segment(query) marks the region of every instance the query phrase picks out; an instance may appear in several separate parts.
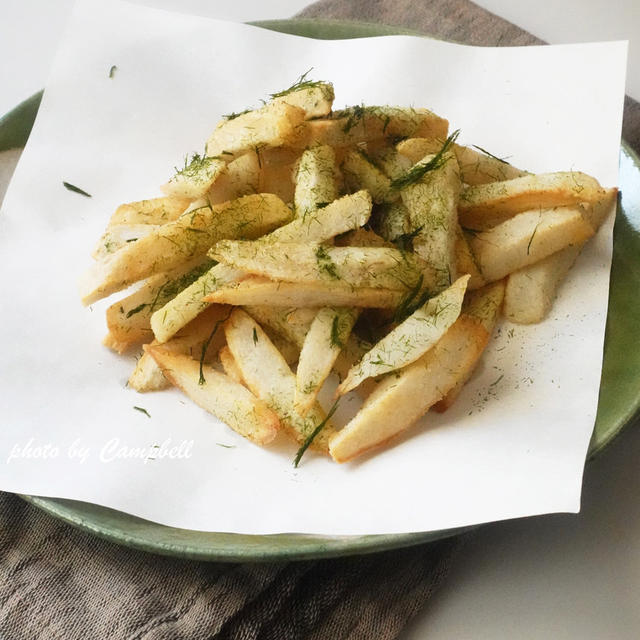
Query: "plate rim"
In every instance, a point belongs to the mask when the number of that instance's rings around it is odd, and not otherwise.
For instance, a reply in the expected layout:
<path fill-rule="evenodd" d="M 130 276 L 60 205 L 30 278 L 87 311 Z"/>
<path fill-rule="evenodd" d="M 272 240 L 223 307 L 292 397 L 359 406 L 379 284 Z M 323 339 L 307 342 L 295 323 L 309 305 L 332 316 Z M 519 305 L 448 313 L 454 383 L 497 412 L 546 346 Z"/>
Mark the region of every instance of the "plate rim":
<path fill-rule="evenodd" d="M 215 532 L 204 532 L 170 527 L 98 505 L 67 499 L 17 494 L 22 499 L 43 511 L 75 527 L 109 541 L 139 550 L 175 557 L 198 560 L 236 562 L 258 562 L 322 558 L 369 553 L 410 546 L 454 536 L 483 525 L 473 525 L 451 529 L 401 534 L 378 534 L 354 536 L 321 536 L 291 533 L 264 535 L 249 535 Z M 294 27 L 312 31 L 321 28 L 332 30 L 342 30 L 340 36 L 351 39 L 387 35 L 409 35 L 437 40 L 441 39 L 413 30 L 387 25 L 357 21 L 321 19 L 290 19 L 255 21 L 246 24 L 289 34 Z M 26 138 L 19 144 L 10 144 L 20 137 L 12 135 L 12 130 L 35 118 L 43 93 L 39 91 L 23 101 L 0 118 L 0 151 L 25 145 Z M 588 459 L 592 459 L 618 436 L 640 411 L 640 393 L 634 403 L 607 432 L 607 437 L 597 442 L 593 437 L 589 446 Z M 639 169 L 640 157 L 626 142 L 622 140 L 621 149 Z M 100 521 L 92 511 L 103 512 L 105 518 L 115 513 L 115 525 Z M 170 541 L 171 532 L 199 540 L 198 544 L 186 540 Z M 165 538 L 151 540 L 144 535 L 150 531 L 165 533 Z M 256 546 L 241 542 L 226 539 L 235 537 L 252 540 Z M 286 538 L 294 538 L 287 546 L 279 544 Z M 294 33 L 300 37 L 319 37 Z"/>

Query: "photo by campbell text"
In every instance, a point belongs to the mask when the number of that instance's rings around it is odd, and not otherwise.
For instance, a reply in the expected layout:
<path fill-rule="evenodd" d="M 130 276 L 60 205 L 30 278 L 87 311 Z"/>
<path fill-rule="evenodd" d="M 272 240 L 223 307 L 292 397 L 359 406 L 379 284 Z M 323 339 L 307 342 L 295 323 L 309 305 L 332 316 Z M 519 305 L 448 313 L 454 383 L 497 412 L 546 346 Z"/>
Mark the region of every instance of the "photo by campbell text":
<path fill-rule="evenodd" d="M 65 445 L 53 442 L 44 442 L 32 437 L 24 441 L 15 443 L 6 459 L 7 464 L 18 462 L 22 460 L 48 460 L 58 458 L 64 458 L 77 461 L 82 464 L 90 459 L 105 463 L 110 463 L 117 460 L 136 460 L 146 464 L 154 461 L 187 459 L 192 457 L 194 440 L 173 441 L 170 437 L 161 442 L 144 444 L 137 443 L 133 444 L 117 437 L 110 438 L 104 442 L 102 446 L 88 445 L 78 438 Z"/>

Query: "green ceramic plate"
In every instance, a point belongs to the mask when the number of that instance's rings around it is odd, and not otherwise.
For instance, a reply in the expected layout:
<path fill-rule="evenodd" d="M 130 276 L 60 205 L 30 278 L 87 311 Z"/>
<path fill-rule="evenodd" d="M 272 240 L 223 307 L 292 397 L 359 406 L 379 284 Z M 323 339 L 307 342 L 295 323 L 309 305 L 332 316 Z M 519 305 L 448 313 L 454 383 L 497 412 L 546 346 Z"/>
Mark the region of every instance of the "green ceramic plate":
<path fill-rule="evenodd" d="M 258 561 L 325 557 L 369 552 L 412 545 L 453 535 L 466 529 L 397 535 L 380 535 L 349 537 L 328 537 L 286 534 L 260 536 L 201 532 L 167 527 L 109 509 L 78 501 L 22 496 L 28 501 L 60 519 L 103 538 L 132 547 L 157 553 L 195 559 L 225 561 Z M 603 369 L 597 418 L 589 452 L 590 458 L 604 448 L 632 419 L 640 407 L 640 351 L 637 347 L 636 330 L 640 325 L 640 212 L 640 161 L 630 149 L 623 144 L 620 157 L 620 183 L 622 195 L 614 232 L 614 251 Z M 414 32 L 370 24 L 303 20 L 288 20 L 255 23 L 265 28 L 303 36 L 328 39 L 351 38 L 395 34 L 421 35 Z M 37 94 L 21 104 L 0 120 L 0 151 L 25 145 L 37 112 L 41 94 Z"/>

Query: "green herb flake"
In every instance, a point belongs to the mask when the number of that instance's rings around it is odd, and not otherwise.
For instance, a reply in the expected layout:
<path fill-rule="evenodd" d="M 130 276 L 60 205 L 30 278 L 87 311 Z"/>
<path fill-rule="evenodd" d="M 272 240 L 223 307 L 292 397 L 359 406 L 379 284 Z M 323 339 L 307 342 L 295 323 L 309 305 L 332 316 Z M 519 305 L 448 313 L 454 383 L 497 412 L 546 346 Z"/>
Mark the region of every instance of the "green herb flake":
<path fill-rule="evenodd" d="M 336 411 L 339 401 L 338 399 L 334 404 L 327 415 L 324 420 L 317 425 L 298 450 L 293 463 L 294 467 L 297 468 L 303 455 L 326 424 Z"/>
<path fill-rule="evenodd" d="M 344 345 L 340 339 L 339 320 L 339 316 L 335 315 L 332 322 L 330 341 L 331 339 L 331 345 L 336 347 L 342 349 Z"/>
<path fill-rule="evenodd" d="M 109 75 L 108 73 L 109 78 L 113 78 L 117 69 L 117 67 L 116 65 L 112 65 L 109 71 Z"/>
<path fill-rule="evenodd" d="M 252 111 L 251 109 L 245 109 L 245 110 L 238 112 L 233 112 L 230 114 L 226 114 L 222 116 L 223 119 L 228 120 L 228 121 L 233 120 L 243 115 Z M 223 152 L 223 154 L 226 154 L 233 155 L 228 152 Z"/>
<path fill-rule="evenodd" d="M 288 88 L 282 91 L 270 95 L 271 99 L 279 98 L 300 90 L 321 87 L 326 87 L 329 91 L 329 84 L 323 81 L 313 81 L 307 79 L 308 74 L 314 69 L 312 67 L 304 73 Z"/>
<path fill-rule="evenodd" d="M 430 295 L 429 291 L 421 291 L 423 283 L 424 276 L 421 274 L 416 284 L 407 294 L 402 300 L 396 309 L 394 316 L 394 322 L 399 324 L 411 315 L 429 299 Z"/>
<path fill-rule="evenodd" d="M 236 446 L 234 445 L 229 445 L 221 443 L 216 443 L 217 446 L 221 446 L 220 447 L 229 449 L 236 448 Z"/>
<path fill-rule="evenodd" d="M 204 360 L 210 343 L 217 331 L 220 325 L 224 323 L 230 316 L 233 310 L 232 307 L 227 316 L 221 319 L 216 322 L 211 333 L 207 339 L 202 346 L 201 355 L 199 363 L 199 380 L 198 384 L 202 386 L 202 385 L 206 384 L 206 380 L 204 376 L 203 368 L 204 364 Z"/>
<path fill-rule="evenodd" d="M 497 157 L 481 147 L 476 145 L 470 145 L 474 148 L 480 151 L 489 157 L 492 158 L 501 163 L 509 165 L 510 163 L 505 160 L 505 159 Z"/>
<path fill-rule="evenodd" d="M 489 387 L 493 387 L 495 386 L 504 378 L 504 374 L 501 374 L 496 380 L 489 385 Z"/>
<path fill-rule="evenodd" d="M 348 133 L 354 127 L 363 119 L 366 112 L 366 108 L 363 104 L 350 107 L 342 112 L 347 118 L 346 122 L 342 129 L 344 133 Z"/>
<path fill-rule="evenodd" d="M 133 409 L 138 411 L 142 413 L 148 417 L 149 418 L 151 418 L 151 416 L 147 410 L 143 408 L 138 406 L 134 406 Z"/>
<path fill-rule="evenodd" d="M 136 314 L 142 311 L 147 305 L 146 303 L 143 303 L 130 310 L 126 313 L 126 317 L 127 319 Z"/>
<path fill-rule="evenodd" d="M 83 195 L 86 197 L 93 197 L 88 193 L 82 189 L 68 182 L 64 181 L 62 183 L 64 187 L 68 190 L 78 194 Z"/>
<path fill-rule="evenodd" d="M 258 341 L 258 337 L 256 328 L 254 326 L 253 331 L 253 341 L 254 345 L 257 345 Z"/>
<path fill-rule="evenodd" d="M 528 242 L 527 249 L 527 255 L 529 255 L 531 246 L 534 238 L 539 227 L 542 221 L 542 212 L 540 212 L 540 216 L 538 221 Z"/>
<path fill-rule="evenodd" d="M 442 167 L 446 162 L 445 154 L 454 143 L 459 136 L 460 130 L 455 130 L 447 139 L 440 150 L 430 161 L 423 164 L 419 162 L 402 175 L 391 181 L 391 188 L 397 190 L 407 187 L 420 181 L 428 172 L 436 170 Z"/>
<path fill-rule="evenodd" d="M 196 152 L 189 157 L 188 155 L 185 156 L 184 165 L 181 169 L 174 167 L 176 174 L 173 179 L 179 176 L 194 180 L 201 179 L 209 169 L 212 163 L 216 162 L 215 158 L 206 156 L 206 153 L 200 154 Z"/>
<path fill-rule="evenodd" d="M 423 228 L 423 225 L 422 225 L 410 232 L 401 234 L 394 239 L 393 242 L 398 248 L 400 251 L 407 252 L 412 251 L 412 244 L 415 237 L 419 235 Z"/>
<path fill-rule="evenodd" d="M 317 262 L 318 268 L 321 272 L 325 273 L 333 279 L 339 279 L 336 265 L 331 258 L 326 249 L 323 245 L 319 245 L 316 250 L 315 254 Z"/>

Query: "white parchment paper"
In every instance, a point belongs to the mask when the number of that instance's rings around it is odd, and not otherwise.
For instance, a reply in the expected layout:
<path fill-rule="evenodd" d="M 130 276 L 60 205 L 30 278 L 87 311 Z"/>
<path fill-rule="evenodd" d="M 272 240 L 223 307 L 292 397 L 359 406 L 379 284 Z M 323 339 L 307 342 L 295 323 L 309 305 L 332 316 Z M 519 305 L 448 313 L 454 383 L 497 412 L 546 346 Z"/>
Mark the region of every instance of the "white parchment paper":
<path fill-rule="evenodd" d="M 273 33 L 259 28 L 164 12 L 121 3 L 83 0 L 77 5 L 55 63 L 35 126 L 6 197 L 0 219 L 0 297 L 3 307 L 0 337 L 0 489 L 94 502 L 172 526 L 213 531 L 256 533 L 293 532 L 342 535 L 424 531 L 541 513 L 578 510 L 583 466 L 597 406 L 611 254 L 611 224 L 606 226 L 580 257 L 546 322 L 530 327 L 501 324 L 478 371 L 453 408 L 443 415 L 430 414 L 383 453 L 341 466 L 309 453 L 296 471 L 291 464 L 296 447 L 261 449 L 247 442 L 174 390 L 142 396 L 125 387 L 133 359 L 117 356 L 100 344 L 105 331 L 104 310 L 117 296 L 85 310 L 78 300 L 77 279 L 90 263 L 89 253 L 117 204 L 154 196 L 187 152 L 200 150 L 221 115 L 260 104 L 259 99 L 286 87 L 312 66 L 311 77 L 334 82 L 338 107 L 359 103 L 425 106 L 447 117 L 466 144 L 476 144 L 531 171 L 582 170 L 594 175 L 606 186 L 616 185 L 627 43 L 496 49 L 467 47 L 411 37 L 389 37 L 341 41 L 318 41 Z M 93 194 L 91 199 L 64 190 L 63 179 Z"/>

